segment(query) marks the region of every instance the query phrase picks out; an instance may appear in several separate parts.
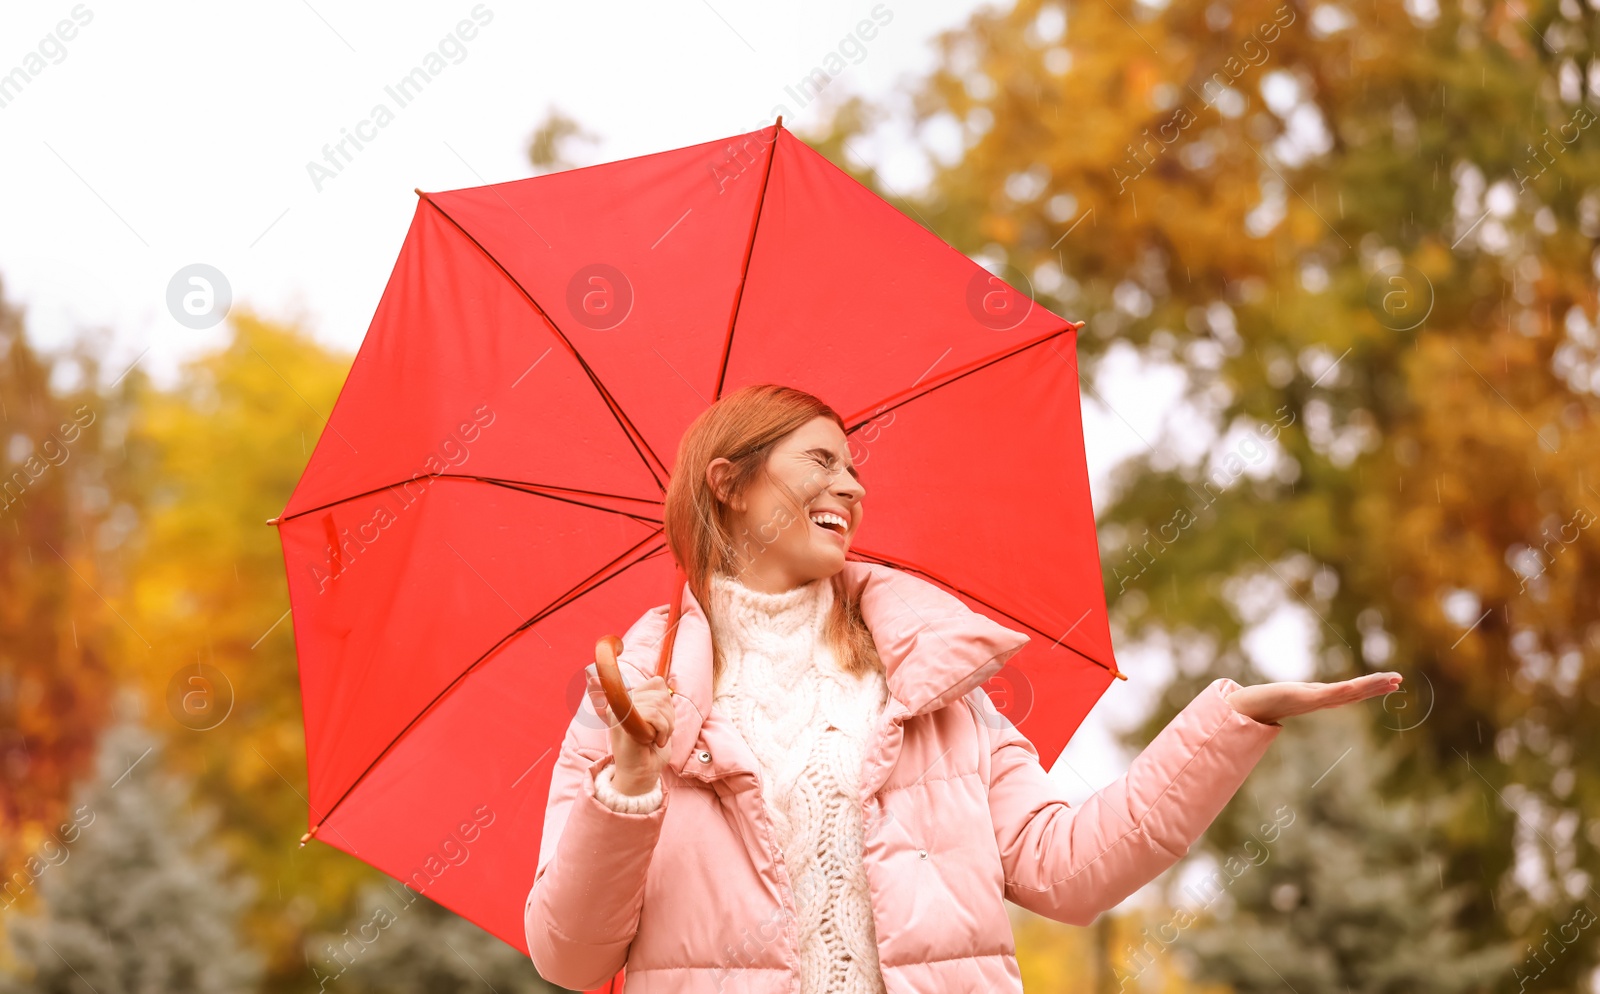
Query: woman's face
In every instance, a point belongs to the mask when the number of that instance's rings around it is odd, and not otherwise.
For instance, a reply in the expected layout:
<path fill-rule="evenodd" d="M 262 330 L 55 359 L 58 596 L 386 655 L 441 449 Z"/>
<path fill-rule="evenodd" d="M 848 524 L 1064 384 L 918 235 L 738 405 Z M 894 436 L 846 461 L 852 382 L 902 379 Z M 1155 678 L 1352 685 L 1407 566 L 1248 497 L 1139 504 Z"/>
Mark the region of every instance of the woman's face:
<path fill-rule="evenodd" d="M 731 520 L 738 579 L 751 589 L 779 593 L 812 580 L 829 577 L 843 569 L 847 549 L 862 520 L 864 489 L 855 472 L 845 434 L 832 419 L 819 416 L 782 438 L 770 451 L 765 475 L 758 474 L 745 493 L 733 501 Z M 723 479 L 732 464 L 720 457 L 707 466 L 707 480 L 714 493 L 727 502 Z"/>

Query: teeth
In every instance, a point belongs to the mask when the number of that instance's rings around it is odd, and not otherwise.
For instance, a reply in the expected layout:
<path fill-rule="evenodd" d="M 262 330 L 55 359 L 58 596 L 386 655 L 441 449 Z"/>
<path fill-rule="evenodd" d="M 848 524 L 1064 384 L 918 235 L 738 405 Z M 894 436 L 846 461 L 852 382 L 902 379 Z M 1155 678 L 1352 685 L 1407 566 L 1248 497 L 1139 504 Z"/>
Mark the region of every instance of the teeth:
<path fill-rule="evenodd" d="M 811 515 L 811 519 L 819 525 L 836 524 L 842 532 L 848 530 L 848 522 L 838 514 L 830 512 L 818 512 Z"/>

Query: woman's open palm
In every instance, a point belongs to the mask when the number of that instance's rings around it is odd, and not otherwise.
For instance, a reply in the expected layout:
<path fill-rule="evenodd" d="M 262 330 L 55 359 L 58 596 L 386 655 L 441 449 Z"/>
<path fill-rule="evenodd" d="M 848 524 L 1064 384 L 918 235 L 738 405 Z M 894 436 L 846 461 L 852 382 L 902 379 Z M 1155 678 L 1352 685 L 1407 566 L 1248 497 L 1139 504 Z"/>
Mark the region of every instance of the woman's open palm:
<path fill-rule="evenodd" d="M 1262 723 L 1275 724 L 1280 719 L 1356 702 L 1391 693 L 1398 689 L 1403 677 L 1397 672 L 1382 672 L 1331 683 L 1307 682 L 1279 682 L 1243 687 L 1230 693 L 1225 699 L 1240 713 Z"/>

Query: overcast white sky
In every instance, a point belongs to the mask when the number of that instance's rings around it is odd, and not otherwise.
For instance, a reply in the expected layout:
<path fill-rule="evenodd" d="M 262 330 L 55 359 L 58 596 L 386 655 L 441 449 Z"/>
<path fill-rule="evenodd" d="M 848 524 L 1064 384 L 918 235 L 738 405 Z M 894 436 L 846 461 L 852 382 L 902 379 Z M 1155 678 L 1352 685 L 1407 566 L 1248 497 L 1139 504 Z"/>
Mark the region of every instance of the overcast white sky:
<path fill-rule="evenodd" d="M 365 4 L 336 0 L 243 4 L 172 2 L 137 10 L 96 1 L 54 0 L 0 7 L 0 73 L 22 65 L 60 21 L 78 18 L 76 37 L 46 51 L 40 72 L 0 110 L 7 196 L 0 199 L 0 270 L 9 300 L 27 305 L 32 338 L 46 347 L 93 323 L 114 326 L 128 361 L 150 346 L 142 364 L 163 380 L 177 360 L 218 333 L 186 329 L 166 311 L 166 286 L 180 267 L 200 261 L 221 270 L 239 301 L 279 318 L 299 317 L 321 339 L 353 351 L 361 342 L 413 213 L 416 188 L 442 190 L 531 176 L 524 152 L 528 136 L 550 106 L 559 107 L 600 138 L 588 159 L 604 161 L 689 145 L 767 125 L 777 104 L 789 105 L 785 125 L 801 130 L 819 120 L 819 100 L 803 108 L 784 91 L 827 57 L 878 2 L 771 3 L 734 0 L 518 5 L 501 0 Z M 966 0 L 886 0 L 878 18 L 892 17 L 823 95 L 825 101 L 846 90 L 887 96 L 902 76 L 932 67 L 931 35 L 962 23 L 976 5 Z M 477 8 L 476 34 L 423 92 L 318 191 L 305 168 L 389 98 L 386 92 Z M 917 171 L 902 153 L 898 175 L 913 183 Z"/>
<path fill-rule="evenodd" d="M 61 20 L 78 19 L 77 35 L 60 46 L 45 42 L 41 71 L 0 110 L 5 196 L 0 198 L 0 274 L 8 300 L 26 307 L 31 338 L 48 349 L 93 324 L 115 328 L 114 370 L 133 361 L 165 381 L 181 358 L 216 344 L 222 329 L 194 330 L 179 323 L 166 308 L 167 286 L 180 267 L 203 262 L 223 272 L 239 302 L 273 318 L 297 320 L 321 339 L 353 352 L 365 333 L 415 208 L 414 188 L 444 190 L 529 176 L 526 138 L 550 106 L 558 106 L 601 139 L 586 161 L 604 161 L 684 146 L 766 126 L 777 104 L 787 104 L 786 125 L 801 131 L 818 122 L 819 104 L 802 109 L 785 90 L 825 58 L 879 2 L 716 0 L 582 4 L 311 0 L 264 3 L 167 2 L 137 9 L 89 0 L 0 5 L 0 74 L 24 65 Z M 903 78 L 932 68 L 931 36 L 962 24 L 979 5 L 968 0 L 884 0 L 892 19 L 823 94 L 825 101 L 849 91 L 891 100 Z M 1116 685 L 1054 771 L 1080 799 L 1126 768 L 1107 738 L 1106 718 L 1130 720 L 1167 676 L 1161 657 L 1129 654 L 1121 665 L 1144 678 Z M 1109 466 L 1155 437 L 1165 407 L 1160 384 L 1130 368 L 1101 390 L 1119 414 L 1086 404 L 1088 451 L 1098 496 Z M 484 24 L 437 78 L 318 192 L 305 167 L 387 99 L 383 88 L 403 77 L 476 9 Z M 864 148 L 896 184 L 916 185 L 919 158 L 890 139 Z"/>

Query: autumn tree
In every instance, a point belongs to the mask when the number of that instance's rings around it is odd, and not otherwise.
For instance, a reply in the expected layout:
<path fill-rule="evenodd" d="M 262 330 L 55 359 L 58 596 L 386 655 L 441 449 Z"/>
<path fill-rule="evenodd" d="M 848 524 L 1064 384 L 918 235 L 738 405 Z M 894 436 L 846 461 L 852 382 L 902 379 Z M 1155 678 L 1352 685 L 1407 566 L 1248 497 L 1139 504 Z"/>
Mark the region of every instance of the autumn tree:
<path fill-rule="evenodd" d="M 328 349 L 297 328 L 235 307 L 224 345 L 184 363 L 172 385 L 156 385 L 137 368 L 128 378 L 133 395 L 126 435 L 126 490 L 141 523 L 124 552 L 126 582 L 112 598 L 118 610 L 157 650 L 134 658 L 130 677 L 161 708 L 158 727 L 169 743 L 171 760 L 221 812 L 218 829 L 260 885 L 243 923 L 251 941 L 266 954 L 265 992 L 302 990 L 310 974 L 302 946 L 308 932 L 351 917 L 360 884 L 377 872 L 327 847 L 297 845 L 306 827 L 304 733 L 291 619 L 279 537 L 265 522 L 284 508 L 347 372 L 352 356 Z"/>
<path fill-rule="evenodd" d="M 546 113 L 544 118 L 534 129 L 527 142 L 527 159 L 537 173 L 562 171 L 585 163 L 576 161 L 571 149 L 574 143 L 592 145 L 599 139 L 586 130 L 575 120 L 553 106 Z"/>
<path fill-rule="evenodd" d="M 96 393 L 99 371 L 92 339 L 59 355 L 42 354 L 27 340 L 24 312 L 8 303 L 0 286 L 0 771 L 0 877 L 0 905 L 30 904 L 38 854 L 67 818 L 70 785 L 91 767 L 99 731 L 107 719 L 103 702 L 112 678 L 106 624 L 117 624 L 98 597 L 100 552 L 115 543 L 126 520 L 112 509 L 102 450 L 109 405 Z"/>
<path fill-rule="evenodd" d="M 306 941 L 306 955 L 323 990 L 363 994 L 472 994 L 486 987 L 502 994 L 550 994 L 565 990 L 541 979 L 523 952 L 397 881 L 388 880 L 363 886 L 355 915 L 340 931 L 314 934 Z"/>
<path fill-rule="evenodd" d="M 1174 887 L 1176 912 L 1129 944 L 1132 978 L 1166 957 L 1193 956 L 1199 977 L 1241 994 L 1282 991 L 1286 985 L 1302 994 L 1403 991 L 1419 994 L 1463 994 L 1490 989 L 1493 979 L 1520 965 L 1524 953 L 1517 943 L 1474 948 L 1471 936 L 1456 926 L 1458 912 L 1475 887 L 1460 882 L 1445 886 L 1439 859 L 1448 829 L 1460 809 L 1478 805 L 1478 791 L 1382 798 L 1382 786 L 1399 758 L 1392 735 L 1379 741 L 1360 712 L 1338 709 L 1289 725 L 1274 746 L 1274 754 L 1253 773 L 1247 791 L 1232 802 L 1209 834 L 1222 858 L 1208 861 L 1205 871 Z"/>
<path fill-rule="evenodd" d="M 1297 626 L 1312 646 L 1312 678 L 1333 679 L 1384 667 L 1406 674 L 1404 700 L 1365 710 L 1401 747 L 1388 792 L 1479 797 L 1444 828 L 1442 883 L 1467 887 L 1453 918 L 1480 945 L 1533 940 L 1571 917 L 1600 873 L 1600 721 L 1600 594 L 1600 448 L 1595 236 L 1600 235 L 1600 77 L 1593 69 L 1598 10 L 1577 0 L 1379 4 L 1185 0 L 1133 3 L 1023 1 L 1008 10 L 985 9 L 940 40 L 938 69 L 914 89 L 914 128 L 934 163 L 929 188 L 908 202 L 913 216 L 1062 315 L 1088 320 L 1079 338 L 1084 403 L 1113 423 L 1131 421 L 1144 400 L 1111 388 L 1135 375 L 1170 374 L 1181 387 L 1163 430 L 1141 437 L 1101 504 L 1101 556 L 1119 644 L 1167 647 L 1179 673 L 1142 740 L 1215 675 L 1261 680 L 1262 624 Z M 819 143 L 870 183 L 881 178 L 844 153 L 853 133 L 880 119 L 858 103 Z M 1600 944 L 1585 943 L 1554 962 L 1540 984 L 1570 990 L 1600 961 Z M 1508 970 L 1489 989 L 1517 989 Z"/>
<path fill-rule="evenodd" d="M 77 994 L 87 986 L 100 994 L 141 994 L 152 990 L 181 994 L 241 994 L 254 989 L 261 972 L 260 956 L 248 947 L 238 927 L 256 883 L 233 872 L 232 859 L 213 833 L 218 814 L 211 806 L 192 811 L 187 783 L 165 769 L 162 740 L 144 727 L 137 695 L 126 695 L 124 716 L 101 739 L 93 777 L 73 794 L 74 827 L 57 858 L 38 877 L 41 904 L 35 911 L 7 916 L 7 936 L 21 965 L 16 974 L 0 975 L 2 994 Z"/>

